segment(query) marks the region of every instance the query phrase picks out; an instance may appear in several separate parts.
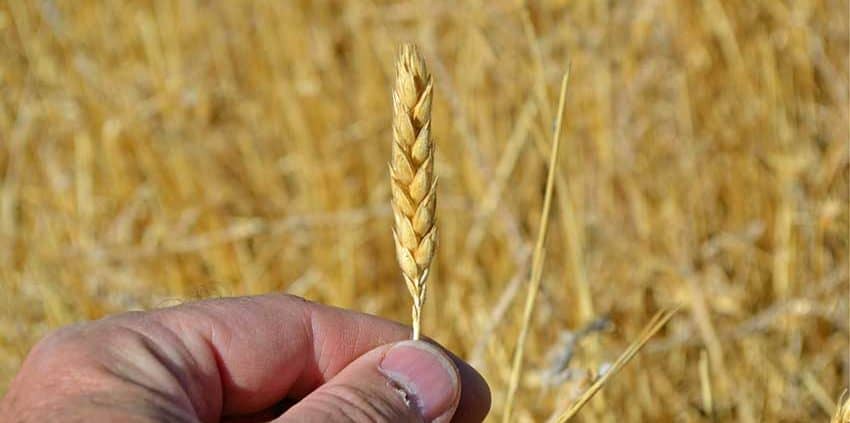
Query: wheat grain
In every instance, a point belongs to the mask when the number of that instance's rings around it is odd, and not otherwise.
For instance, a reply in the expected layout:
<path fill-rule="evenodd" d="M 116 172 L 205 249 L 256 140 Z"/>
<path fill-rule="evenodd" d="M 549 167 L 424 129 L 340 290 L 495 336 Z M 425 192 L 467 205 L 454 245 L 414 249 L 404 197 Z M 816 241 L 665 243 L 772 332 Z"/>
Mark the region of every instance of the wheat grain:
<path fill-rule="evenodd" d="M 396 66 L 396 81 L 393 93 L 393 142 L 390 169 L 394 223 L 393 232 L 397 258 L 407 287 L 413 299 L 412 313 L 413 339 L 419 339 L 421 323 L 421 313 L 426 297 L 426 283 L 436 244 L 435 210 L 436 206 L 436 179 L 433 172 L 434 148 L 430 135 L 431 129 L 432 80 L 427 70 L 423 59 L 413 44 L 404 44 L 401 49 Z"/>

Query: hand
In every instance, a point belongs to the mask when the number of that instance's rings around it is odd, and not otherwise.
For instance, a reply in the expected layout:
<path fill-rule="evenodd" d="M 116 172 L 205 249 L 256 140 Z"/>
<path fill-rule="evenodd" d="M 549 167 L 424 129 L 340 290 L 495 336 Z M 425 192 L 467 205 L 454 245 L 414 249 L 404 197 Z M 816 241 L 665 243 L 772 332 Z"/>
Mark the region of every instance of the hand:
<path fill-rule="evenodd" d="M 264 296 L 203 301 L 155 311 L 126 313 L 57 330 L 33 348 L 0 404 L 0 421 L 73 421 L 192 422 L 239 421 L 312 422 L 481 421 L 490 407 L 490 392 L 483 378 L 470 366 L 438 346 L 424 342 L 403 341 L 411 333 L 407 327 L 377 317 L 324 306 L 290 296 L 268 295 Z"/>

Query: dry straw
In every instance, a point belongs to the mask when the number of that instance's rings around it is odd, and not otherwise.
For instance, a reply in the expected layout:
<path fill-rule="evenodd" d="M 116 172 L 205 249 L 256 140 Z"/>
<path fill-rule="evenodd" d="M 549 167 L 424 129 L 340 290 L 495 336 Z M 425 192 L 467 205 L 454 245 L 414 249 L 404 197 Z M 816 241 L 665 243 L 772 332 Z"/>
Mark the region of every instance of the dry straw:
<path fill-rule="evenodd" d="M 562 79 L 557 112 L 549 161 L 549 166 L 539 229 L 532 261 L 531 273 L 522 322 L 513 359 L 508 388 L 502 419 L 506 423 L 511 421 L 516 396 L 523 370 L 524 352 L 535 304 L 541 285 L 545 252 L 545 246 L 550 210 L 554 193 L 555 178 L 558 161 L 567 90 L 570 74 L 569 65 Z M 640 337 L 624 352 L 607 373 L 596 380 L 569 409 L 557 418 L 557 422 L 565 422 L 571 418 L 642 348 L 654 334 L 658 332 L 677 311 L 678 307 L 660 311 L 643 330 Z"/>
<path fill-rule="evenodd" d="M 514 353 L 503 415 L 503 422 L 508 423 L 511 419 L 514 402 L 522 372 L 524 353 L 534 307 L 541 283 L 545 252 L 545 244 L 554 189 L 554 184 L 560 148 L 560 138 L 570 73 L 568 68 L 562 79 L 559 100 L 558 113 L 554 127 L 553 138 L 549 160 L 549 166 L 543 204 L 537 238 L 532 259 L 531 272 L 521 328 L 517 341 L 516 349 Z"/>
<path fill-rule="evenodd" d="M 679 310 L 679 305 L 674 307 L 666 308 L 658 312 L 644 328 L 638 337 L 618 358 L 604 374 L 594 381 L 569 408 L 554 420 L 558 423 L 565 423 L 574 417 L 602 388 L 610 379 L 618 373 Z"/>
<path fill-rule="evenodd" d="M 394 236 L 397 258 L 405 281 L 413 300 L 412 313 L 413 339 L 420 339 L 421 313 L 426 297 L 426 283 L 436 244 L 435 210 L 436 206 L 436 179 L 433 172 L 434 148 L 430 135 L 431 129 L 432 79 L 427 70 L 423 59 L 413 44 L 404 44 L 401 49 L 396 66 L 396 81 L 393 93 L 393 142 L 390 169 L 394 223 Z"/>
<path fill-rule="evenodd" d="M 840 405 L 837 406 L 830 423 L 850 423 L 850 395 L 849 397 L 846 391 L 842 395 L 840 401 Z"/>

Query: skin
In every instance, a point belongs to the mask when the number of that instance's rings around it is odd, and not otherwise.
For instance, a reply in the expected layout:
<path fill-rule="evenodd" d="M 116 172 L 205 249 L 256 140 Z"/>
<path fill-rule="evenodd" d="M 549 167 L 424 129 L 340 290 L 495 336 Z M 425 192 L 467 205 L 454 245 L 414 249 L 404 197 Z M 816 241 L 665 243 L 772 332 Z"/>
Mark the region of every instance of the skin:
<path fill-rule="evenodd" d="M 410 328 L 370 315 L 325 306 L 287 295 L 260 296 L 203 301 L 155 311 L 126 313 L 59 329 L 38 343 L 29 354 L 0 404 L 0 422 L 72 421 L 187 422 L 246 421 L 329 421 L 333 422 L 404 421 L 477 422 L 483 420 L 490 407 L 490 393 L 485 381 L 473 368 L 439 346 L 430 347 L 456 370 L 458 392 L 445 412 L 437 416 L 425 416 L 376 370 L 383 356 L 395 343 L 409 338 Z"/>

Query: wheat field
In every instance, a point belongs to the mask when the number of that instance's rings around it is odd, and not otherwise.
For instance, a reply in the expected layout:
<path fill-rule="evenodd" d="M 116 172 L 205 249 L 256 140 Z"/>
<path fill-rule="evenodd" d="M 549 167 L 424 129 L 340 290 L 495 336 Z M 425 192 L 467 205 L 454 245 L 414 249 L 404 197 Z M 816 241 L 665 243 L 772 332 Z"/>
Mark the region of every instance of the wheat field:
<path fill-rule="evenodd" d="M 511 420 L 542 421 L 559 416 L 632 343 L 659 310 L 680 305 L 681 309 L 580 412 L 576 422 L 642 421 L 828 421 L 835 412 L 850 373 L 848 260 L 850 256 L 848 118 L 848 3 L 835 0 L 635 0 L 307 1 L 141 1 L 1 0 L 0 17 L 0 395 L 31 345 L 52 328 L 121 311 L 167 306 L 191 299 L 283 291 L 409 323 L 410 299 L 395 259 L 387 166 L 391 153 L 394 62 L 401 43 L 416 42 L 433 78 L 432 136 L 437 147 L 434 170 L 439 182 L 439 245 L 430 272 L 421 330 L 476 365 L 493 390 L 492 421 L 502 419 L 529 280 L 532 251 L 539 228 L 561 78 L 569 65 L 570 73 L 540 289 L 532 312 Z"/>

